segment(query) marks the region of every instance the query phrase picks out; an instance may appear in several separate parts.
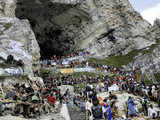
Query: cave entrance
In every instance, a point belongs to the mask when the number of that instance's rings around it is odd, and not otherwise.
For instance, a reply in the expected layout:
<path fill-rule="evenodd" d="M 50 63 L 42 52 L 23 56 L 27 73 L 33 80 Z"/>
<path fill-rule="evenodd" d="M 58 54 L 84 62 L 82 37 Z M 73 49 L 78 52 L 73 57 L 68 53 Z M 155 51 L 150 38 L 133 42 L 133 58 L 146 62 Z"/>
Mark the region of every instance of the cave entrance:
<path fill-rule="evenodd" d="M 69 53 L 73 51 L 76 47 L 75 39 L 79 34 L 79 32 L 76 32 L 81 29 L 81 25 L 82 19 L 82 17 L 85 22 L 89 19 L 83 16 L 78 9 L 77 11 L 75 5 L 65 4 L 52 3 L 51 1 L 47 0 L 17 0 L 16 16 L 20 19 L 28 19 L 34 32 L 40 48 L 41 59 L 51 58 L 54 55 L 61 56 Z"/>

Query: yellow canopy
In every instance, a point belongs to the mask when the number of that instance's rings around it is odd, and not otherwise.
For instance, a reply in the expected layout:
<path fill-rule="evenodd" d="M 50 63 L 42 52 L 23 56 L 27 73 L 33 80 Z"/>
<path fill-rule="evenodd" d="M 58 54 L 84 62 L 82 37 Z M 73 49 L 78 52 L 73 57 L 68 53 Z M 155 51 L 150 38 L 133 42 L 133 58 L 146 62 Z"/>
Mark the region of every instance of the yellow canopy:
<path fill-rule="evenodd" d="M 68 68 L 70 69 L 60 69 L 60 72 L 63 74 L 69 74 L 73 73 L 73 69 L 71 68 L 72 69 Z"/>

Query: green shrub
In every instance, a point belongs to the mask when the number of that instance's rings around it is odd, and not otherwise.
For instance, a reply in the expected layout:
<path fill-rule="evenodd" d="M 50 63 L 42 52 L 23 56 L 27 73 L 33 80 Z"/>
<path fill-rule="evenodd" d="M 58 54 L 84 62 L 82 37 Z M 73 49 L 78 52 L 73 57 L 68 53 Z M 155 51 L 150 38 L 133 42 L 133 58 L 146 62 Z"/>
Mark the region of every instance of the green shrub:
<path fill-rule="evenodd" d="M 54 70 L 50 69 L 41 68 L 40 71 L 40 75 L 42 78 L 45 77 L 46 73 L 47 74 L 50 76 L 58 76 L 58 75 Z"/>
<path fill-rule="evenodd" d="M 139 54 L 141 50 L 134 50 L 125 55 L 118 56 L 114 56 L 108 57 L 104 59 L 99 59 L 93 58 L 89 59 L 89 63 L 90 62 L 103 65 L 107 64 L 112 65 L 118 67 L 122 67 L 122 65 L 125 65 L 131 62 L 136 55 L 138 55 L 138 52 Z"/>
<path fill-rule="evenodd" d="M 8 30 L 12 25 L 12 23 L 8 23 L 2 26 L 6 27 L 5 28 L 5 30 Z"/>
<path fill-rule="evenodd" d="M 160 83 L 160 73 L 156 73 L 155 76 L 157 82 Z"/>
<path fill-rule="evenodd" d="M 109 65 L 113 65 L 113 66 L 122 68 L 123 65 L 126 65 L 133 61 L 134 57 L 141 53 L 142 54 L 144 54 L 151 53 L 157 46 L 158 45 L 160 44 L 158 43 L 154 44 L 152 44 L 148 49 L 144 49 L 136 50 L 138 49 L 133 50 L 127 54 L 125 55 L 117 56 L 113 56 L 102 59 L 90 58 L 89 61 L 90 62 L 102 65 L 109 64 Z"/>

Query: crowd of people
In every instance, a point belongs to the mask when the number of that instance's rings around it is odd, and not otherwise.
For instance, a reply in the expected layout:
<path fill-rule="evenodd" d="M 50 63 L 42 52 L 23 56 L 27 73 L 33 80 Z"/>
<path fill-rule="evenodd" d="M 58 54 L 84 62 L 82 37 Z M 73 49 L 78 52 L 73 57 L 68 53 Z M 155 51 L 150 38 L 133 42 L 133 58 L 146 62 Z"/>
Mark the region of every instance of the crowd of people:
<path fill-rule="evenodd" d="M 155 102 L 160 108 L 160 97 L 159 99 L 160 91 L 160 84 L 147 84 L 144 79 L 140 80 L 138 75 L 140 71 L 138 68 L 132 69 L 129 71 L 125 71 L 119 68 L 109 65 L 101 65 L 94 63 L 89 62 L 85 60 L 74 59 L 70 61 L 69 66 L 60 65 L 62 68 L 75 67 L 84 67 L 89 66 L 98 70 L 101 74 L 95 74 L 95 76 L 84 74 L 79 75 L 78 77 L 73 74 L 63 74 L 59 73 L 55 76 L 47 72 L 42 75 L 43 80 L 30 81 L 28 82 L 17 83 L 13 85 L 13 89 L 9 90 L 3 87 L 3 84 L 0 85 L 2 90 L 1 91 L 5 90 L 5 93 L 0 100 L 0 115 L 4 115 L 6 113 L 10 113 L 13 115 L 22 115 L 27 118 L 41 116 L 39 115 L 52 112 L 56 109 L 58 109 L 56 102 L 59 102 L 60 104 L 65 103 L 68 107 L 72 104 L 81 109 L 81 112 L 86 113 L 90 120 L 95 119 L 105 119 L 109 120 L 116 119 L 118 115 L 117 110 L 117 106 L 114 105 L 118 97 L 112 93 L 113 89 L 115 89 L 121 92 L 126 92 L 133 95 L 137 96 L 141 96 L 142 113 L 152 119 L 159 119 L 159 111 L 155 110 L 153 105 L 149 103 L 151 101 Z M 63 63 L 63 60 L 78 56 L 82 56 L 84 57 L 89 55 L 89 52 L 83 51 L 79 51 L 75 53 L 67 56 L 58 57 L 54 56 L 49 60 L 45 60 L 41 62 L 42 67 L 52 66 Z M 134 107 L 135 104 L 133 98 L 129 96 L 126 102 L 126 117 L 133 119 L 132 118 L 139 115 L 138 111 Z M 74 87 L 74 94 L 70 95 L 70 90 L 68 89 L 62 94 L 59 87 L 63 85 L 68 85 Z M 98 94 L 105 92 L 109 93 L 109 97 L 102 99 Z M 7 63 L 12 64 L 13 59 L 12 55 L 7 58 Z"/>
<path fill-rule="evenodd" d="M 88 83 L 86 88 L 87 90 L 87 97 L 86 108 L 88 112 L 89 110 L 89 114 L 90 116 L 92 112 L 92 117 L 98 119 L 107 118 L 105 119 L 111 120 L 111 118 L 113 118 L 117 115 L 116 109 L 114 105 L 115 101 L 111 102 L 110 100 L 112 99 L 116 99 L 116 96 L 111 93 L 109 88 L 115 85 L 118 87 L 118 91 L 125 91 L 136 96 L 141 96 L 142 100 L 141 99 L 142 108 L 142 112 L 143 112 L 145 116 L 149 116 L 152 119 L 158 119 L 159 117 L 159 113 L 160 111 L 155 110 L 152 104 L 148 104 L 151 103 L 147 101 L 152 101 L 156 102 L 159 106 L 160 108 L 160 97 L 159 99 L 160 91 L 160 85 L 156 84 L 151 85 L 147 85 L 142 79 L 142 81 L 138 81 L 136 71 L 138 70 L 124 71 L 120 71 L 122 70 L 115 68 L 117 67 L 108 67 L 106 66 L 105 68 L 108 73 L 112 72 L 111 73 L 113 74 L 112 77 L 107 75 L 106 74 L 105 79 L 97 81 L 92 81 L 92 78 Z M 137 112 L 134 107 L 135 104 L 131 97 L 130 96 L 126 102 L 126 108 L 127 106 L 126 116 L 129 117 L 139 116 L 138 110 Z M 103 99 L 105 100 L 100 99 L 97 95 L 97 93 L 101 93 L 103 92 L 109 92 L 110 94 L 108 99 Z M 99 111 L 99 113 L 96 113 L 96 111 Z M 93 83 L 95 84 L 94 86 L 93 88 Z M 109 99 L 109 103 L 107 103 L 108 101 Z"/>
<path fill-rule="evenodd" d="M 98 76 L 93 78 L 92 76 L 82 75 L 79 77 L 75 77 L 71 74 L 67 75 L 61 75 L 61 77 L 54 78 L 56 84 L 59 85 L 63 84 L 68 85 L 73 85 L 78 84 L 85 83 L 87 87 L 85 89 L 83 88 L 79 90 L 80 94 L 86 101 L 86 109 L 90 111 L 89 114 L 95 117 L 94 115 L 97 114 L 92 109 L 91 105 L 94 106 L 99 106 L 99 102 L 93 100 L 91 99 L 96 99 L 99 101 L 97 97 L 97 93 L 105 92 L 109 92 L 110 90 L 109 89 L 112 85 L 116 85 L 119 89 L 119 91 L 125 91 L 131 94 L 142 97 L 141 103 L 143 108 L 142 110 L 143 110 L 145 116 L 149 116 L 151 118 L 158 118 L 158 111 L 154 111 L 153 106 L 148 103 L 147 101 L 152 101 L 156 102 L 159 106 L 160 108 L 160 98 L 158 97 L 160 94 L 160 85 L 156 84 L 146 84 L 144 80 L 145 79 L 139 80 L 137 72 L 138 73 L 140 71 L 138 68 L 132 69 L 129 71 L 125 71 L 113 66 L 107 65 L 101 65 L 93 63 L 91 63 L 86 60 L 82 62 L 77 61 L 77 63 L 73 65 L 72 64 L 68 67 L 76 67 L 76 65 L 81 65 L 80 67 L 90 66 L 91 67 L 96 68 L 104 73 L 106 73 L 101 76 Z M 108 113 L 107 114 L 111 114 L 109 118 L 108 119 L 114 118 L 113 117 L 113 110 L 115 106 L 112 103 L 112 106 L 108 104 L 104 98 L 102 106 L 101 104 L 102 110 L 102 116 L 107 118 L 106 112 L 105 114 L 104 110 L 110 112 Z M 126 102 L 127 110 L 128 111 L 126 116 L 128 116 L 133 117 L 138 115 L 134 108 L 134 103 L 131 97 L 130 96 Z M 75 102 L 76 100 L 77 96 L 74 96 L 74 100 L 74 104 L 78 104 Z M 89 107 L 87 107 L 88 104 Z"/>
<path fill-rule="evenodd" d="M 58 56 L 54 55 L 49 59 L 40 60 L 42 61 L 40 62 L 42 67 L 46 67 L 53 66 L 51 67 L 59 66 L 60 68 L 69 67 L 71 68 L 77 66 L 77 65 L 79 66 L 83 66 L 84 64 L 86 65 L 83 61 L 84 59 L 90 55 L 90 53 L 84 49 L 85 50 L 78 50 L 70 54 L 62 56 Z M 82 58 L 81 59 L 81 60 L 78 59 Z"/>

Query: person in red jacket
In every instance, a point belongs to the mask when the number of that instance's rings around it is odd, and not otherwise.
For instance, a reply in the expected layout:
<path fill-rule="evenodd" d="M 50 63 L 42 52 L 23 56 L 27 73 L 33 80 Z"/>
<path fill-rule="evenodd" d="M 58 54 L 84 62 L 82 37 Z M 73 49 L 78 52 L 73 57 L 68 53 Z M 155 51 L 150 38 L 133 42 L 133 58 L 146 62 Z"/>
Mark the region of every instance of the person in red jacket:
<path fill-rule="evenodd" d="M 52 93 L 51 95 L 49 95 L 48 94 L 47 99 L 49 103 L 49 104 L 53 105 L 54 108 L 55 104 L 55 95 L 54 97 Z"/>
<path fill-rule="evenodd" d="M 50 95 L 49 95 L 46 97 L 50 105 L 52 103 L 52 99 Z"/>
<path fill-rule="evenodd" d="M 53 107 L 55 107 L 55 95 L 54 97 L 53 95 L 52 100 Z"/>

